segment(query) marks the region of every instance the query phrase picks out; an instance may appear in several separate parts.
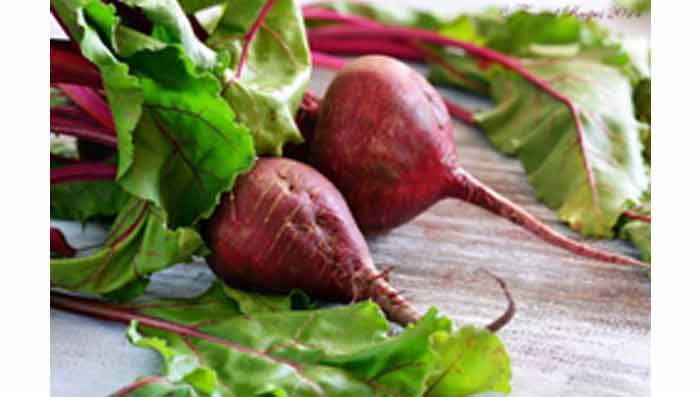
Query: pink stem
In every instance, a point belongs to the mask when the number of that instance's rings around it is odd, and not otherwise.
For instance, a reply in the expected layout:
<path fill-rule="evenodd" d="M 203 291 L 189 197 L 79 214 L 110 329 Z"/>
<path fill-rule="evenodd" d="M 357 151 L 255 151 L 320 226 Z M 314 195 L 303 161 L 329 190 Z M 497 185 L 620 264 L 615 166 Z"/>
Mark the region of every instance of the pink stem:
<path fill-rule="evenodd" d="M 300 107 L 301 110 L 308 112 L 316 112 L 319 106 L 320 100 L 314 93 L 308 90 L 304 92 L 304 93 Z"/>
<path fill-rule="evenodd" d="M 117 141 L 114 133 L 107 130 L 92 120 L 85 117 L 81 111 L 72 107 L 62 106 L 57 106 L 50 109 L 50 128 L 51 132 L 74 136 L 77 138 L 101 144 L 108 147 L 117 149 Z"/>
<path fill-rule="evenodd" d="M 585 151 L 586 144 L 580 114 L 574 103 L 567 97 L 558 92 L 546 82 L 525 69 L 520 62 L 513 58 L 493 50 L 457 40 L 429 31 L 413 28 L 382 26 L 364 26 L 360 27 L 343 25 L 345 26 L 330 26 L 311 29 L 307 33 L 310 44 L 315 40 L 326 38 L 340 38 L 351 39 L 364 38 L 370 40 L 400 39 L 415 40 L 437 45 L 453 47 L 461 49 L 467 53 L 485 61 L 496 63 L 514 72 L 566 106 L 572 114 L 576 132 L 576 140 L 578 144 L 589 187 L 592 193 L 595 208 L 599 208 L 596 181 Z"/>
<path fill-rule="evenodd" d="M 309 40 L 309 45 L 317 51 L 323 51 L 349 55 L 356 54 L 380 54 L 400 58 L 406 60 L 419 61 L 423 61 L 424 57 L 421 53 L 401 42 L 391 41 L 361 41 L 341 39 L 324 38 L 320 39 Z"/>
<path fill-rule="evenodd" d="M 345 60 L 341 58 L 330 55 L 321 52 L 313 51 L 311 52 L 312 58 L 312 63 L 316 66 L 330 69 L 334 70 L 338 70 L 342 68 L 345 64 Z"/>
<path fill-rule="evenodd" d="M 171 383 L 167 378 L 160 376 L 154 376 L 141 379 L 127 386 L 122 388 L 110 395 L 110 397 L 123 397 L 128 395 L 136 391 L 140 388 L 144 386 L 156 383 Z"/>
<path fill-rule="evenodd" d="M 115 129 L 110 109 L 105 100 L 92 88 L 70 84 L 57 84 L 56 86 L 78 106 L 109 131 L 114 134 Z"/>
<path fill-rule="evenodd" d="M 623 212 L 623 216 L 629 219 L 641 221 L 647 223 L 651 223 L 651 216 L 640 214 L 634 211 L 628 210 Z"/>
<path fill-rule="evenodd" d="M 482 183 L 461 168 L 454 170 L 453 179 L 453 189 L 448 195 L 476 205 L 490 212 L 509 220 L 513 223 L 520 226 L 553 245 L 578 255 L 606 262 L 630 266 L 648 267 L 648 264 L 627 256 L 603 251 L 571 239 L 557 232 L 509 200 Z"/>
<path fill-rule="evenodd" d="M 315 51 L 312 51 L 312 61 L 315 66 L 337 70 L 341 69 L 345 65 L 345 61 L 341 58 Z M 443 99 L 451 115 L 469 125 L 476 126 L 476 121 L 474 120 L 473 113 L 463 108 L 451 101 L 443 97 Z"/>
<path fill-rule="evenodd" d="M 473 113 L 466 109 L 461 107 L 445 98 L 443 98 L 450 115 L 470 126 L 478 127 L 478 124 L 474 118 Z"/>
<path fill-rule="evenodd" d="M 63 233 L 57 228 L 51 227 L 50 230 L 50 251 L 62 257 L 73 257 L 77 253 L 76 249 L 71 246 L 67 241 Z"/>
<path fill-rule="evenodd" d="M 260 28 L 263 22 L 266 15 L 274 4 L 276 0 L 267 0 L 262 9 L 256 18 L 253 24 L 244 36 L 243 45 L 240 58 L 236 69 L 235 76 L 236 79 L 240 78 L 242 73 L 242 69 L 246 59 L 248 52 L 249 47 L 256 33 Z"/>
<path fill-rule="evenodd" d="M 318 20 L 326 22 L 332 22 L 360 26 L 380 27 L 385 25 L 382 24 L 367 18 L 343 14 L 330 10 L 318 7 L 314 5 L 309 5 L 304 7 L 303 8 L 303 16 L 305 20 Z"/>
<path fill-rule="evenodd" d="M 180 336 L 187 336 L 217 344 L 238 352 L 291 367 L 295 372 L 300 370 L 297 364 L 289 360 L 247 347 L 219 337 L 207 334 L 192 326 L 187 326 L 141 314 L 137 312 L 101 301 L 73 296 L 63 293 L 52 291 L 50 299 L 51 307 L 82 314 L 110 321 L 114 321 L 128 324 L 132 321 L 137 321 L 140 325 L 176 334 Z"/>
<path fill-rule="evenodd" d="M 116 168 L 113 164 L 83 162 L 79 162 L 74 164 L 73 164 L 51 169 L 50 183 L 55 184 L 78 181 L 114 180 L 116 174 Z"/>

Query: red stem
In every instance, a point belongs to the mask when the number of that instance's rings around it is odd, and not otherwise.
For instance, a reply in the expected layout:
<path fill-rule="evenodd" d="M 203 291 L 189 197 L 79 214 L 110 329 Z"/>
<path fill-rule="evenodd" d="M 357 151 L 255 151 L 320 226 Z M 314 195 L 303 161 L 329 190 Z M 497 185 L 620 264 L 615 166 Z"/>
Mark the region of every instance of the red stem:
<path fill-rule="evenodd" d="M 127 386 L 122 388 L 110 395 L 110 397 L 122 397 L 126 396 L 131 393 L 136 391 L 140 388 L 147 385 L 157 383 L 171 383 L 167 378 L 160 376 L 154 376 L 141 379 Z"/>
<path fill-rule="evenodd" d="M 175 323 L 140 314 L 131 310 L 97 300 L 77 297 L 63 293 L 51 291 L 50 303 L 52 307 L 101 319 L 128 324 L 132 321 L 136 321 L 141 325 L 176 334 L 182 336 L 186 336 L 221 345 L 233 350 L 292 367 L 295 371 L 299 371 L 298 365 L 293 362 L 235 343 L 225 339 L 204 333 L 193 327 L 180 325 Z"/>
<path fill-rule="evenodd" d="M 56 184 L 77 181 L 113 180 L 116 176 L 116 168 L 113 164 L 83 162 L 79 162 L 74 164 L 73 164 L 51 169 L 50 184 Z"/>
<path fill-rule="evenodd" d="M 445 98 L 443 99 L 450 114 L 454 117 L 468 125 L 472 126 L 477 127 L 478 125 L 474 117 L 473 113 L 466 109 L 461 107 L 458 105 L 450 101 Z"/>
<path fill-rule="evenodd" d="M 102 88 L 102 82 L 100 74 L 94 65 L 80 54 L 72 43 L 67 41 L 51 39 L 50 48 L 50 78 L 51 84 L 66 83 L 70 84 L 85 85 L 94 88 Z"/>
<path fill-rule="evenodd" d="M 634 211 L 628 210 L 623 212 L 623 216 L 631 220 L 636 220 L 641 221 L 647 223 L 651 223 L 651 216 L 640 214 Z"/>
<path fill-rule="evenodd" d="M 145 216 L 149 207 L 148 202 L 143 202 L 141 210 L 134 221 L 127 228 L 127 229 L 111 242 L 110 247 L 114 248 L 115 247 L 129 236 L 138 226 L 141 222 Z"/>
<path fill-rule="evenodd" d="M 253 23 L 249 30 L 245 33 L 243 41 L 243 46 L 238 64 L 235 73 L 235 78 L 239 79 L 242 73 L 242 69 L 247 57 L 249 47 L 256 33 L 261 27 L 266 15 L 274 4 L 276 0 L 267 0 L 260 12 Z"/>
<path fill-rule="evenodd" d="M 78 106 L 110 132 L 114 133 L 115 129 L 110 109 L 105 100 L 92 88 L 70 84 L 57 84 L 56 86 Z"/>
<path fill-rule="evenodd" d="M 104 145 L 110 148 L 117 148 L 117 142 L 113 132 L 107 130 L 103 127 L 90 119 L 86 118 L 80 110 L 72 107 L 64 106 L 51 107 L 50 114 L 50 128 L 51 132 L 74 136 L 74 137 Z"/>
<path fill-rule="evenodd" d="M 318 20 L 326 22 L 334 22 L 343 24 L 347 24 L 359 26 L 368 26 L 372 27 L 383 26 L 382 24 L 367 18 L 351 15 L 346 15 L 330 10 L 318 7 L 313 4 L 303 7 L 303 16 L 305 20 Z"/>
<path fill-rule="evenodd" d="M 343 39 L 323 38 L 309 42 L 315 51 L 322 51 L 345 55 L 366 54 L 381 54 L 412 61 L 424 61 L 424 55 L 400 41 L 392 41 L 388 40 L 384 41 L 360 41 Z"/>
<path fill-rule="evenodd" d="M 312 61 L 315 66 L 337 70 L 341 69 L 345 65 L 346 61 L 341 58 L 315 51 L 312 51 Z M 472 112 L 443 97 L 443 99 L 451 115 L 456 118 L 469 125 L 476 126 L 477 125 Z"/>
<path fill-rule="evenodd" d="M 50 154 L 50 160 L 55 163 L 63 165 L 70 164 L 74 164 L 80 161 L 77 158 L 63 157 L 59 155 L 54 154 Z"/>
<path fill-rule="evenodd" d="M 315 51 L 311 51 L 312 61 L 313 65 L 319 67 L 326 68 L 334 70 L 339 70 L 344 66 L 346 62 L 341 58 L 330 55 L 320 52 Z"/>
<path fill-rule="evenodd" d="M 537 219 L 527 212 L 479 181 L 464 170 L 460 168 L 454 171 L 453 188 L 449 195 L 454 197 L 479 206 L 520 226 L 553 245 L 557 246 L 574 254 L 606 262 L 624 265 L 643 267 L 649 267 L 646 263 L 623 255 L 602 251 L 571 239 L 557 232 Z"/>
<path fill-rule="evenodd" d="M 300 109 L 307 112 L 316 112 L 319 106 L 320 100 L 314 93 L 308 90 L 304 92 L 301 105 L 300 104 Z"/>
<path fill-rule="evenodd" d="M 507 300 L 508 305 L 506 311 L 500 316 L 486 326 L 485 328 L 494 333 L 496 333 L 511 321 L 515 315 L 516 309 L 515 303 L 507 284 L 502 278 L 484 269 L 481 269 L 482 272 L 495 280 L 498 284 Z"/>
<path fill-rule="evenodd" d="M 57 228 L 51 227 L 50 230 L 50 251 L 62 257 L 73 257 L 77 253 L 76 249 L 71 246 L 67 241 L 63 233 Z"/>
<path fill-rule="evenodd" d="M 416 40 L 427 43 L 458 48 L 473 56 L 485 61 L 496 63 L 514 72 L 566 106 L 572 114 L 576 132 L 576 139 L 579 147 L 583 165 L 596 210 L 599 211 L 597 188 L 594 175 L 590 166 L 585 149 L 586 144 L 579 112 L 574 103 L 567 97 L 558 92 L 546 82 L 524 68 L 518 60 L 493 50 L 457 40 L 429 31 L 414 28 L 383 26 L 358 26 L 342 25 L 315 28 L 308 30 L 307 34 L 312 48 L 314 40 L 326 38 L 348 40 L 362 38 L 369 40 L 380 40 L 395 39 Z"/>

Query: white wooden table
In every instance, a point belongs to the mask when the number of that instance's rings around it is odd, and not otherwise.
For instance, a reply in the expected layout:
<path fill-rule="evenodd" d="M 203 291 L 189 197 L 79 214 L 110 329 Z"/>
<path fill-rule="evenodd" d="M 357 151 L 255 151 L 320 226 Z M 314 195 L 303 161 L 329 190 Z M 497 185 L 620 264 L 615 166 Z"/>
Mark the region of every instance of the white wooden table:
<path fill-rule="evenodd" d="M 517 317 L 500 333 L 512 358 L 513 370 L 513 396 L 544 397 L 579 396 L 580 397 L 649 396 L 650 310 L 650 282 L 641 272 L 623 270 L 592 261 L 572 257 L 563 251 L 548 245 L 506 221 L 495 217 L 476 207 L 446 199 L 412 222 L 386 235 L 370 239 L 371 252 L 379 266 L 396 265 L 392 280 L 397 288 L 406 290 L 421 310 L 434 304 L 460 324 L 473 323 L 484 324 L 502 312 L 505 302 L 495 283 L 488 280 L 469 282 L 471 272 L 479 268 L 489 269 L 507 280 L 518 305 Z M 158 373 L 160 360 L 155 353 L 133 347 L 125 339 L 123 326 L 51 309 L 51 394 L 56 397 L 105 396 L 139 376 Z M 556 222 L 554 213 L 537 202 L 518 161 L 496 153 L 477 129 L 456 123 L 455 133 L 460 161 L 467 170 L 556 229 L 575 238 L 581 237 Z M 205 263 L 199 262 L 174 267 L 155 276 L 148 293 L 154 296 L 193 296 L 207 287 L 212 277 Z M 496 1 L 460 2 L 413 0 L 412 5 L 429 4 L 431 9 L 451 10 L 479 8 L 484 5 L 519 4 L 523 2 Z M 649 17 L 640 19 L 605 21 L 616 29 L 649 37 Z M 332 76 L 331 72 L 319 71 L 313 75 L 312 89 L 320 95 Z M 74 227 L 68 238 L 90 241 L 99 240 L 99 232 L 91 228 L 82 231 Z M 622 242 L 596 242 L 598 247 L 628 253 L 633 250 Z M 443 91 L 454 98 L 474 106 L 486 106 L 454 92 Z M 605 7 L 610 3 L 591 1 L 587 7 Z M 559 1 L 544 1 L 547 5 L 563 3 Z"/>

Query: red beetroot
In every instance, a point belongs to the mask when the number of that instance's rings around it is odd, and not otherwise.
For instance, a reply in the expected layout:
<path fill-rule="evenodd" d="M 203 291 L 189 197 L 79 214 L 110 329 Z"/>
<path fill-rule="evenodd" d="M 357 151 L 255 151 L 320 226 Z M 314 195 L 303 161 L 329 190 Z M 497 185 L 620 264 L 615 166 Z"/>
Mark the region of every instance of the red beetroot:
<path fill-rule="evenodd" d="M 318 298 L 337 301 L 347 301 L 371 298 L 395 321 L 405 324 L 417 321 L 419 313 L 391 287 L 374 265 L 364 238 L 358 229 L 342 196 L 326 178 L 311 167 L 292 160 L 279 158 L 258 159 L 252 171 L 238 178 L 233 191 L 225 196 L 206 227 L 206 239 L 212 252 L 206 260 L 214 272 L 230 286 L 276 292 L 287 292 L 294 288 L 299 288 Z"/>
<path fill-rule="evenodd" d="M 452 124 L 445 104 L 436 91 L 422 76 L 401 62 L 385 56 L 363 56 L 347 64 L 333 80 L 322 101 L 309 154 L 310 162 L 336 185 L 348 202 L 357 223 L 363 231 L 370 232 L 387 230 L 407 222 L 438 201 L 447 197 L 458 198 L 477 205 L 525 228 L 548 242 L 574 253 L 600 260 L 614 263 L 643 266 L 641 262 L 625 256 L 596 250 L 559 234 L 476 179 L 458 165 L 454 145 Z"/>

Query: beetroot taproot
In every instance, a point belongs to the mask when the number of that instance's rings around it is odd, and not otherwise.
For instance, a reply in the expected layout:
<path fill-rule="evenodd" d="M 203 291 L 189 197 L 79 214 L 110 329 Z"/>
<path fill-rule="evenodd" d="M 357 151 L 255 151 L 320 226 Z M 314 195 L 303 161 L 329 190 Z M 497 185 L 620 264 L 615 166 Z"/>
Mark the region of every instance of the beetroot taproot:
<path fill-rule="evenodd" d="M 643 266 L 637 259 L 598 250 L 561 235 L 479 181 L 458 165 L 451 121 L 445 104 L 435 89 L 418 73 L 403 63 L 390 57 L 373 55 L 357 58 L 343 67 L 333 80 L 321 103 L 313 138 L 309 144 L 309 162 L 332 181 L 345 197 L 357 223 L 364 232 L 385 231 L 409 221 L 441 199 L 451 197 L 475 204 L 510 221 L 523 227 L 548 242 L 574 253 L 595 259 L 619 264 Z"/>
<path fill-rule="evenodd" d="M 403 324 L 414 322 L 420 317 L 416 309 L 388 284 L 383 273 L 376 269 L 363 236 L 359 230 L 342 195 L 325 177 L 312 168 L 302 163 L 282 158 L 263 158 L 257 160 L 251 171 L 239 177 L 233 190 L 225 195 L 206 227 L 205 234 L 211 253 L 206 260 L 216 275 L 230 286 L 283 293 L 298 288 L 318 298 L 334 301 L 349 301 L 371 298 L 386 312 L 389 318 Z"/>

